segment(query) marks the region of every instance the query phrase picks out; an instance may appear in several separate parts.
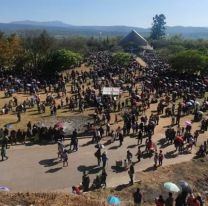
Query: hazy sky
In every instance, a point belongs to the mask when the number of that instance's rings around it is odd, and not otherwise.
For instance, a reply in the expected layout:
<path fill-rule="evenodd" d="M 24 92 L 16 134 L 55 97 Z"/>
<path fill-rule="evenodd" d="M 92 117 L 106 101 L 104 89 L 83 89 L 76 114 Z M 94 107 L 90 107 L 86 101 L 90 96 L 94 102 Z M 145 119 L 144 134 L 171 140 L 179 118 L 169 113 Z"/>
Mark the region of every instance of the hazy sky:
<path fill-rule="evenodd" d="M 58 20 L 71 24 L 78 25 L 122 25 L 144 27 L 151 27 L 152 18 L 155 14 L 164 13 L 167 18 L 167 24 L 171 26 L 173 25 L 194 26 L 204 26 L 208 27 L 208 0 L 0 0 L 0 22 L 6 22 L 24 20 L 49 21 Z"/>

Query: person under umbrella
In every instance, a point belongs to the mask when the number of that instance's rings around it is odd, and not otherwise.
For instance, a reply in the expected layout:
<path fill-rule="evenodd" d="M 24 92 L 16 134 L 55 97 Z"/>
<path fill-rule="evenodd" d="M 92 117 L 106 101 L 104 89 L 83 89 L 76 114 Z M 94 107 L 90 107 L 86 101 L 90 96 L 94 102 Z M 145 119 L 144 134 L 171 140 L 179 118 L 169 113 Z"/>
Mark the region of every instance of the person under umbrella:
<path fill-rule="evenodd" d="M 182 180 L 180 181 L 179 181 L 178 185 L 179 185 L 182 191 L 182 192 L 191 193 L 192 193 L 192 188 L 191 187 L 186 181 Z"/>
<path fill-rule="evenodd" d="M 115 205 L 120 205 L 121 203 L 121 201 L 118 197 L 112 196 L 107 199 L 108 204 Z"/>

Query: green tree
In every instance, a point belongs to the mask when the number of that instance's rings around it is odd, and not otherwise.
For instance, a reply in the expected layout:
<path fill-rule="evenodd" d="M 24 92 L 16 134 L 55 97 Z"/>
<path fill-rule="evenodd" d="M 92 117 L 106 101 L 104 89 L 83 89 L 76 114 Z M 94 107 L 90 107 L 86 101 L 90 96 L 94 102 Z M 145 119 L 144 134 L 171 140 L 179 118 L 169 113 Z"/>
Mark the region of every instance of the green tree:
<path fill-rule="evenodd" d="M 173 57 L 171 58 L 170 62 L 172 66 L 173 69 L 181 73 L 187 72 L 191 73 L 195 73 L 203 71 L 206 65 L 206 57 L 198 51 L 196 50 L 187 50 L 178 53 Z"/>
<path fill-rule="evenodd" d="M 155 15 L 155 17 L 153 17 L 153 21 L 151 31 L 151 36 L 150 34 L 151 39 L 156 40 L 158 40 L 164 37 L 165 36 L 165 32 L 166 28 L 165 29 L 166 21 L 165 23 L 166 18 L 164 14 L 159 14 L 161 15 Z"/>
<path fill-rule="evenodd" d="M 14 34 L 12 34 L 9 36 L 4 36 L 2 33 L 0 36 L 0 67 L 1 71 L 6 71 L 14 69 L 16 65 L 16 59 L 18 59 L 20 55 L 22 55 L 24 51 L 23 46 L 22 48 L 22 43 L 21 39 Z"/>
<path fill-rule="evenodd" d="M 73 68 L 80 65 L 82 62 L 82 56 L 78 53 L 73 52 L 69 50 L 63 49 L 59 50 L 57 50 L 51 53 L 47 56 L 47 60 L 45 63 L 44 69 L 43 72 L 51 74 L 55 72 L 60 72 L 67 69 Z"/>
<path fill-rule="evenodd" d="M 51 51 L 53 49 L 53 45 L 55 40 L 45 31 L 41 31 L 41 32 L 34 31 L 27 34 L 26 35 L 24 38 L 24 46 L 27 58 L 31 62 L 26 66 L 30 67 L 28 69 L 33 71 L 39 69 L 41 70 L 43 65 L 42 64 L 47 56 Z"/>
<path fill-rule="evenodd" d="M 113 64 L 117 64 L 124 67 L 129 65 L 131 61 L 132 57 L 129 53 L 121 52 L 117 52 L 113 54 L 112 57 L 112 62 Z"/>

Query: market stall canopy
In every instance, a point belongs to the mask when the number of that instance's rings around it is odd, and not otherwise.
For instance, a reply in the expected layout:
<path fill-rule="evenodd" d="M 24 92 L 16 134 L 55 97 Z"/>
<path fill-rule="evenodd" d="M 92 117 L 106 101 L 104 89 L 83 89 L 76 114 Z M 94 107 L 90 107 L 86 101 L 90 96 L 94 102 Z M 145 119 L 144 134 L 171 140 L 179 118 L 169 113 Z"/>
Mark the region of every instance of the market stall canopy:
<path fill-rule="evenodd" d="M 102 92 L 103 95 L 113 95 L 118 96 L 120 93 L 120 88 L 118 87 L 103 87 Z"/>

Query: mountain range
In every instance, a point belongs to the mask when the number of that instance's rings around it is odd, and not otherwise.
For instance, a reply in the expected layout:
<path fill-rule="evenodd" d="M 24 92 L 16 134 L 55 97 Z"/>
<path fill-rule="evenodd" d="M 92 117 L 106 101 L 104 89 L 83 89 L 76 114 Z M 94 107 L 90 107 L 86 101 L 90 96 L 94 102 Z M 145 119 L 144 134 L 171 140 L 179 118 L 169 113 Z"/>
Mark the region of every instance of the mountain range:
<path fill-rule="evenodd" d="M 150 28 L 133 27 L 127 26 L 78 26 L 64 23 L 60 21 L 36 22 L 38 21 L 25 20 L 27 21 L 16 21 L 8 23 L 0 23 L 0 31 L 7 33 L 16 33 L 20 34 L 27 30 L 46 30 L 52 35 L 56 37 L 60 37 L 73 36 L 77 35 L 82 36 L 124 36 L 133 29 L 139 33 L 144 36 L 148 36 L 150 33 Z M 171 36 L 174 35 L 179 34 L 187 38 L 204 38 L 208 39 L 208 27 L 195 27 L 175 26 L 166 26 L 166 33 Z"/>

